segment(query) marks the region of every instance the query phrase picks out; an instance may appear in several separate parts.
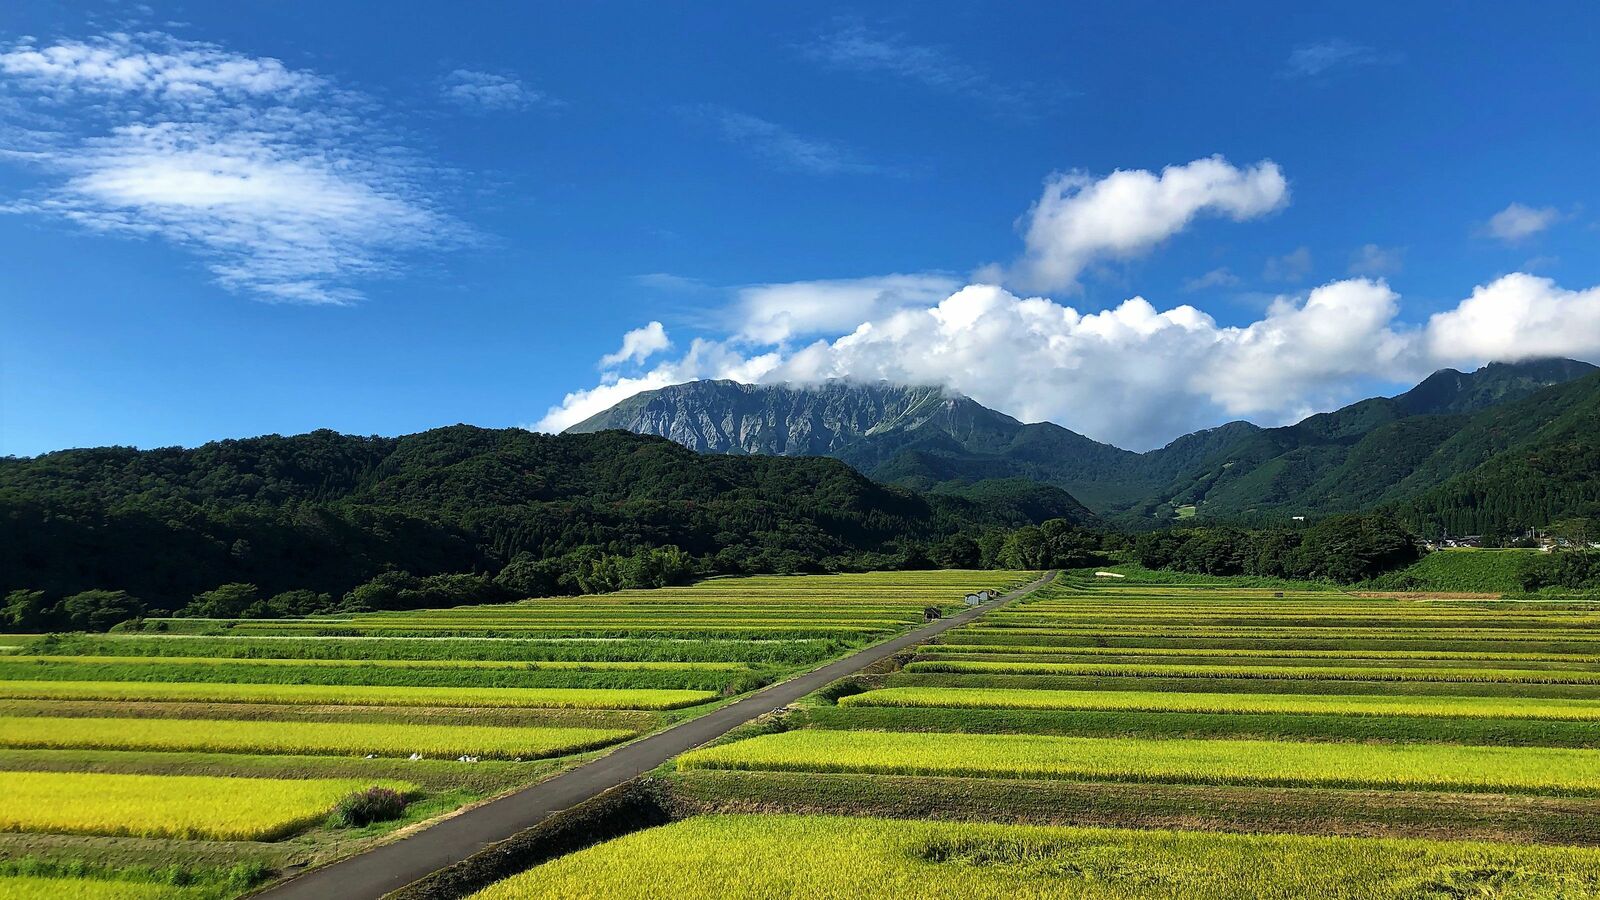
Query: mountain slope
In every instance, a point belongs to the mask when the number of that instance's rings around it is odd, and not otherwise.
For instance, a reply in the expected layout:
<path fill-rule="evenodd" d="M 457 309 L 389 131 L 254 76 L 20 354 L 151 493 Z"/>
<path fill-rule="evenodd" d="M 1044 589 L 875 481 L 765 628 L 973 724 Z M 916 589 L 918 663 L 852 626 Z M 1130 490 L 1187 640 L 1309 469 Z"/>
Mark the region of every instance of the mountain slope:
<path fill-rule="evenodd" d="M 936 387 L 829 382 L 813 387 L 744 384 L 728 381 L 700 381 L 644 392 L 566 430 L 571 434 L 616 429 L 663 436 L 700 451 L 714 453 L 790 455 L 820 454 L 841 459 L 877 480 L 925 489 L 944 483 L 965 484 L 983 480 L 1023 478 L 1055 486 L 1075 495 L 1086 490 L 1091 507 L 1142 493 L 1126 489 L 1128 470 L 1139 455 L 1100 443 L 1050 423 L 1026 425 L 955 392 Z"/>
<path fill-rule="evenodd" d="M 1510 407 L 1552 387 L 1595 373 L 1595 366 L 1572 360 L 1543 360 L 1512 364 L 1491 364 L 1471 374 L 1442 369 L 1400 396 L 1364 400 L 1281 428 L 1263 428 L 1239 421 L 1178 438 L 1161 449 L 1139 454 L 1102 444 L 1051 423 L 1025 424 L 956 393 L 935 388 L 832 382 L 814 387 L 695 382 L 644 393 L 573 427 L 572 432 L 614 428 L 666 436 L 706 452 L 745 454 L 824 454 L 843 460 L 876 480 L 944 492 L 992 479 L 1025 479 L 1061 487 L 1099 514 L 1130 524 L 1157 522 L 1186 507 L 1208 517 L 1277 520 L 1285 516 L 1351 510 L 1416 496 L 1483 463 L 1490 453 L 1506 449 L 1527 430 L 1517 422 L 1544 423 L 1554 412 L 1533 410 L 1531 420 L 1484 417 L 1485 411 Z"/>

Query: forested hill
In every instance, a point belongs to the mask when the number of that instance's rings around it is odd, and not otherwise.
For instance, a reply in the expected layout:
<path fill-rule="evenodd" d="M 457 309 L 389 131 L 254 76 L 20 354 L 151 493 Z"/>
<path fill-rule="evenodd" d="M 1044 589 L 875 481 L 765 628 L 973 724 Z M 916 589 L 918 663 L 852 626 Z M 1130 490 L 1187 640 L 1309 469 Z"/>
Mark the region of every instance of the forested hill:
<path fill-rule="evenodd" d="M 523 552 L 540 561 L 599 552 L 625 555 L 641 548 L 674 545 L 725 572 L 798 569 L 851 560 L 888 563 L 887 555 L 961 531 L 1062 517 L 1085 522 L 1093 517 L 1065 492 L 1040 485 L 998 482 L 966 495 L 931 497 L 874 483 L 840 462 L 821 458 L 732 457 L 699 455 L 667 440 L 618 432 L 561 436 L 457 426 L 396 438 L 350 436 L 329 431 L 216 442 L 192 449 L 97 448 L 0 461 L 0 589 L 42 589 L 58 595 L 96 588 L 127 589 L 155 607 L 173 608 L 224 582 L 249 582 L 266 593 L 305 588 L 337 595 L 391 567 L 418 575 L 469 572 L 494 574 Z"/>

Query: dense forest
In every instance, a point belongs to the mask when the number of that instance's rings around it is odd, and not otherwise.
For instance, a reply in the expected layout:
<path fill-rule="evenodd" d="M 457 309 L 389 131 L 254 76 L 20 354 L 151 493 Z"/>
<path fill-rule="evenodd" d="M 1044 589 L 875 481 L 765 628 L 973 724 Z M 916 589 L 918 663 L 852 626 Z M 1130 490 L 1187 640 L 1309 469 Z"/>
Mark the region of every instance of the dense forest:
<path fill-rule="evenodd" d="M 330 431 L 219 442 L 192 449 L 98 448 L 0 460 L 0 589 L 11 593 L 6 609 L 11 628 L 37 622 L 82 627 L 143 612 L 174 611 L 213 615 L 289 615 L 334 608 L 406 608 L 667 583 L 696 575 L 889 568 L 950 563 L 997 564 L 1010 531 L 1049 519 L 1083 525 L 1093 518 L 1060 489 L 1013 480 L 977 485 L 959 495 L 926 495 L 876 484 L 834 459 L 702 456 L 666 440 L 617 432 L 561 436 L 457 426 L 396 438 L 346 436 Z"/>

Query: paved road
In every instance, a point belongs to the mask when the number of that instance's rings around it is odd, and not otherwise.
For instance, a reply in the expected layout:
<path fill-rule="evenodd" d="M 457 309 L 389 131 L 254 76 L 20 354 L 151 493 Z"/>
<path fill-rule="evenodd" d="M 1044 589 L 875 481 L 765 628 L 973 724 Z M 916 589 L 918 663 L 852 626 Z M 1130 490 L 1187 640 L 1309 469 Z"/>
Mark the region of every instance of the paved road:
<path fill-rule="evenodd" d="M 557 813 L 652 769 L 675 756 L 718 737 L 737 726 L 786 705 L 830 683 L 1015 600 L 1047 583 L 1056 573 L 1050 574 L 991 602 L 913 630 L 786 681 L 762 689 L 707 714 L 679 724 L 527 788 L 445 820 L 405 838 L 306 873 L 255 896 L 277 900 L 373 900 L 472 855 L 488 845 L 510 837 Z"/>

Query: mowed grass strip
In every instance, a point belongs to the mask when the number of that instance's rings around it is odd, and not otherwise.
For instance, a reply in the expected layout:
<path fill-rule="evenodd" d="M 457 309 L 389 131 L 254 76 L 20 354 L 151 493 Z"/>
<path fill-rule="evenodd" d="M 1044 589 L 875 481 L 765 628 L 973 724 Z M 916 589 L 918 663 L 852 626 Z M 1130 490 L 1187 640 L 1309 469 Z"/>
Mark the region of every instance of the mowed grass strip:
<path fill-rule="evenodd" d="M 93 749 L 313 755 L 365 755 L 396 756 L 420 753 L 425 757 L 479 756 L 504 759 L 554 756 L 597 748 L 631 737 L 633 731 L 589 728 L 446 725 L 424 726 L 401 724 L 121 718 L 0 717 L 0 747 L 27 749 Z"/>
<path fill-rule="evenodd" d="M 481 891 L 472 900 L 522 900 L 587 898 L 703 900 L 789 898 L 844 900 L 869 896 L 957 900 L 1064 897 L 1106 900 L 1219 900 L 1312 897 L 1339 900 L 1415 900 L 1425 897 L 1592 898 L 1600 879 L 1600 853 L 1593 849 L 1405 839 L 1320 837 L 1031 826 L 784 815 L 701 816 L 635 833 L 552 860 Z"/>
<path fill-rule="evenodd" d="M 839 698 L 838 705 L 846 707 L 954 708 L 1215 713 L 1530 719 L 1560 721 L 1600 721 L 1600 700 L 1549 698 L 1443 696 L 1324 695 L 1172 692 L 931 687 L 891 687 Z"/>
<path fill-rule="evenodd" d="M 1326 680 L 1519 683 L 1526 684 L 1600 684 L 1600 672 L 1553 670 L 1472 668 L 1417 668 L 1349 666 L 1194 665 L 1145 663 L 994 661 L 943 660 L 913 662 L 904 667 L 907 672 L 932 673 L 1017 675 L 1069 675 L 1111 677 L 1218 678 L 1243 678 Z"/>
<path fill-rule="evenodd" d="M 226 841 L 275 840 L 323 819 L 341 797 L 376 784 L 409 794 L 416 789 L 410 782 L 350 779 L 284 779 L 42 772 L 0 772 L 0 832 L 37 832 Z"/>
<path fill-rule="evenodd" d="M 286 684 L 54 681 L 0 681 L 0 699 L 119 700 L 156 700 L 160 701 L 362 705 L 437 707 L 487 707 L 666 710 L 687 707 L 715 700 L 718 694 L 708 691 L 661 689 L 545 688 L 480 688 Z"/>
<path fill-rule="evenodd" d="M 1254 740 L 1149 740 L 1141 739 L 802 730 L 761 736 L 684 754 L 677 765 L 682 769 L 728 769 L 1017 778 L 1061 778 L 1087 780 L 1287 786 L 1322 786 L 1540 793 L 1588 796 L 1600 794 L 1600 751 L 1553 748 L 1290 742 Z"/>

